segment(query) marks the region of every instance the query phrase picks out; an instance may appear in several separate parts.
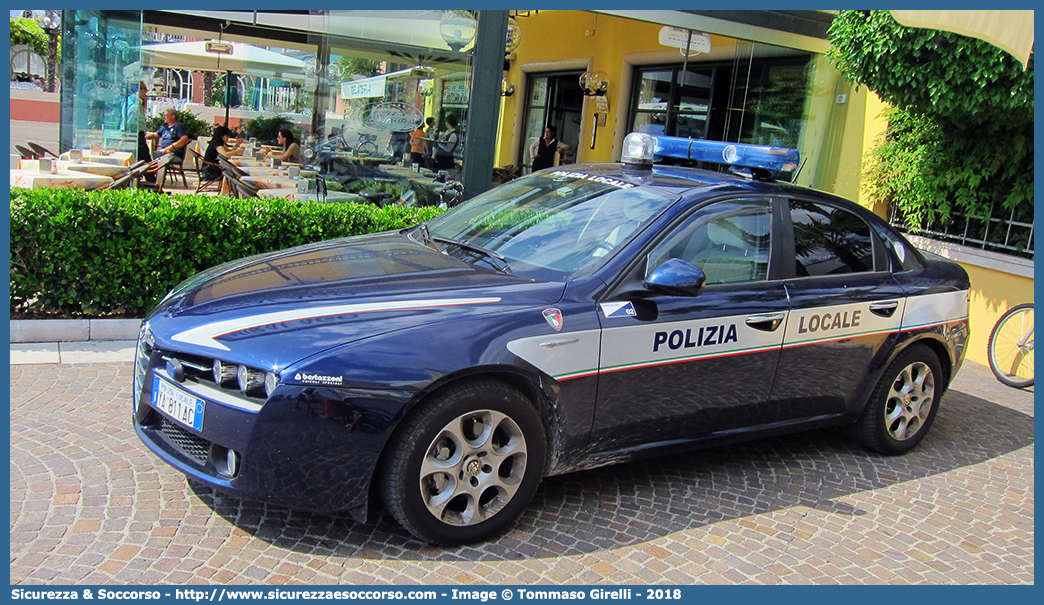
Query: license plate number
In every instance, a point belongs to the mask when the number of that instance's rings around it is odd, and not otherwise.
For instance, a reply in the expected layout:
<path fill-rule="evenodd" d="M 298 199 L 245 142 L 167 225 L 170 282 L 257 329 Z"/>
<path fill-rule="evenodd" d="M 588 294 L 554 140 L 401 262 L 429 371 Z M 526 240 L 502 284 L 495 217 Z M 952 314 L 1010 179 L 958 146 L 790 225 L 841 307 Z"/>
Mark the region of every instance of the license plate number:
<path fill-rule="evenodd" d="M 159 378 L 154 376 L 151 397 L 151 404 L 179 423 L 202 433 L 205 407 L 205 400 L 196 397 L 173 386 Z"/>

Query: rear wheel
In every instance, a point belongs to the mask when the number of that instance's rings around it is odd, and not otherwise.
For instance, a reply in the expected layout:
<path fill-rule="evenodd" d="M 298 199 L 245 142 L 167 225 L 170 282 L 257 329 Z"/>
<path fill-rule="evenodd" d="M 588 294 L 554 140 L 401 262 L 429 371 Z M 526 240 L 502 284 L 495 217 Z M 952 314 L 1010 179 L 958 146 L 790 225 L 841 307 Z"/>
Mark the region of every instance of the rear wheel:
<path fill-rule="evenodd" d="M 865 447 L 884 454 L 892 455 L 904 453 L 914 448 L 926 435 L 937 413 L 944 384 L 940 363 L 934 352 L 922 345 L 913 345 L 901 354 L 888 368 L 871 395 L 861 417 L 854 428 L 855 437 Z"/>
<path fill-rule="evenodd" d="M 439 544 L 462 544 L 491 538 L 519 516 L 534 493 L 541 478 L 545 455 L 545 438 L 539 416 L 531 403 L 517 390 L 496 381 L 480 381 L 459 385 L 437 394 L 423 404 L 400 428 L 380 469 L 382 493 L 386 508 L 403 527 L 420 539 Z"/>
<path fill-rule="evenodd" d="M 1019 304 L 1008 310 L 998 321 L 991 333 L 988 343 L 988 357 L 991 369 L 1001 383 L 1017 388 L 1026 388 L 1034 385 L 1034 303 Z"/>

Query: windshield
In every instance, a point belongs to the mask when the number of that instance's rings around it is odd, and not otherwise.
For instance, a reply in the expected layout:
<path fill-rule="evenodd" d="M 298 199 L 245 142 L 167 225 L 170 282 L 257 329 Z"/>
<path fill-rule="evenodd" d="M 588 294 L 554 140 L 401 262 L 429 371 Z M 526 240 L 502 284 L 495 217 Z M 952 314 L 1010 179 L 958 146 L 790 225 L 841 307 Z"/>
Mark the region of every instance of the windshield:
<path fill-rule="evenodd" d="M 556 171 L 515 180 L 493 189 L 430 221 L 428 227 L 432 236 L 462 242 L 463 246 L 442 243 L 447 253 L 482 256 L 469 246 L 494 252 L 502 258 L 510 273 L 535 279 L 559 281 L 589 274 L 602 265 L 618 247 L 622 246 L 677 198 L 659 191 L 606 177 L 577 172 Z"/>

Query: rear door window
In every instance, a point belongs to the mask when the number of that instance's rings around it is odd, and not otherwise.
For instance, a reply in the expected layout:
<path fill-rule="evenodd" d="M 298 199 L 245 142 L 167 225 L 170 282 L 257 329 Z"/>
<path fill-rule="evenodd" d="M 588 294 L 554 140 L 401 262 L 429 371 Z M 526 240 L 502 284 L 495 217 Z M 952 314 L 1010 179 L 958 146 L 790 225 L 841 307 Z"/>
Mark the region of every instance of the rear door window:
<path fill-rule="evenodd" d="M 873 238 L 868 224 L 854 213 L 822 203 L 799 200 L 790 200 L 791 217 L 793 225 L 795 256 L 795 276 L 800 277 L 830 275 L 850 273 L 869 272 L 874 270 Z"/>

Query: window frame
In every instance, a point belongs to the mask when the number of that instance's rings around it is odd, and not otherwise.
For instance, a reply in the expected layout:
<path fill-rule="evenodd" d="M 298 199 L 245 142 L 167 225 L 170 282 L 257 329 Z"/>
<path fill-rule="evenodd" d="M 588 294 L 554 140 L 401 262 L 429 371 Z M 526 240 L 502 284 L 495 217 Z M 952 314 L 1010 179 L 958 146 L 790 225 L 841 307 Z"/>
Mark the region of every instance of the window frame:
<path fill-rule="evenodd" d="M 652 296 L 644 286 L 650 256 L 654 250 L 681 228 L 693 214 L 713 204 L 738 200 L 763 200 L 769 203 L 771 214 L 771 227 L 768 274 L 766 279 L 761 281 L 720 283 L 707 285 L 705 290 L 732 289 L 753 285 L 766 286 L 792 277 L 782 261 L 791 236 L 786 230 L 790 223 L 784 224 L 782 206 L 785 201 L 773 193 L 741 192 L 732 192 L 690 202 L 682 201 L 678 203 L 688 206 L 679 212 L 637 251 L 626 266 L 611 278 L 604 278 L 608 285 L 596 299 L 601 302 Z"/>
<path fill-rule="evenodd" d="M 893 261 L 880 236 L 868 218 L 856 210 L 835 202 L 808 196 L 788 194 L 779 196 L 779 209 L 784 226 L 785 248 L 781 257 L 784 272 L 790 274 L 784 279 L 836 279 L 841 277 L 880 273 L 892 274 L 893 270 Z M 865 224 L 868 230 L 872 248 L 873 267 L 870 271 L 852 272 L 833 274 L 800 276 L 796 274 L 795 262 L 788 262 L 796 257 L 794 230 L 790 206 L 792 200 L 815 204 L 850 213 Z"/>

